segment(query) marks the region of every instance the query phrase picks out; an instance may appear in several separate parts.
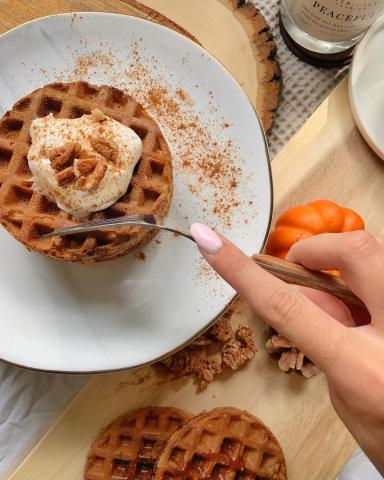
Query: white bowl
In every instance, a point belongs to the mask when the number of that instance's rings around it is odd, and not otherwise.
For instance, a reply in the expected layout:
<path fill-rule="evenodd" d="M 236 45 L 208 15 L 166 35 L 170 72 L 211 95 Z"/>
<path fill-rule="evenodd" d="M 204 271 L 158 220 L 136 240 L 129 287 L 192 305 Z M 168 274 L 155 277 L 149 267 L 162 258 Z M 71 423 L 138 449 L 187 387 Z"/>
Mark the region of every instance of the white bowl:
<path fill-rule="evenodd" d="M 357 125 L 361 133 L 367 142 L 377 155 L 384 159 L 384 42 L 384 15 L 369 30 L 359 45 L 355 53 L 349 78 L 349 94 L 352 111 Z"/>
<path fill-rule="evenodd" d="M 97 372 L 129 368 L 149 363 L 177 349 L 206 328 L 220 316 L 234 297 L 234 291 L 222 280 L 205 269 L 199 252 L 192 242 L 163 233 L 156 238 L 161 240 L 161 246 L 153 241 L 144 248 L 146 262 L 136 258 L 134 253 L 116 260 L 92 265 L 78 265 L 53 260 L 30 253 L 2 228 L 0 234 L 0 303 L 2 310 L 0 317 L 0 358 L 8 362 L 35 369 L 64 372 Z M 247 96 L 229 73 L 207 52 L 190 40 L 167 28 L 138 18 L 115 14 L 82 13 L 50 16 L 33 21 L 0 36 L 0 108 L 2 113 L 17 100 L 32 90 L 53 81 L 78 78 L 99 84 L 112 84 L 116 87 L 126 87 L 125 69 L 139 54 L 150 75 L 159 76 L 173 89 L 181 87 L 188 95 L 213 138 L 221 143 L 233 138 L 238 152 L 233 159 L 241 172 L 236 197 L 242 204 L 232 212 L 231 225 L 222 220 L 209 208 L 214 201 L 214 193 L 225 198 L 229 190 L 219 185 L 208 189 L 197 173 L 187 173 L 180 168 L 177 139 L 169 135 L 168 126 L 154 111 L 149 110 L 158 121 L 174 154 L 174 197 L 169 217 L 187 225 L 193 221 L 206 222 L 217 227 L 248 254 L 260 251 L 264 244 L 270 223 L 272 204 L 271 172 L 264 135 L 256 114 Z M 104 68 L 89 68 L 73 74 L 79 54 L 93 54 L 96 50 L 110 59 Z M 187 188 L 188 183 L 201 184 L 207 203 Z M 223 129 L 223 121 L 231 125 Z"/>

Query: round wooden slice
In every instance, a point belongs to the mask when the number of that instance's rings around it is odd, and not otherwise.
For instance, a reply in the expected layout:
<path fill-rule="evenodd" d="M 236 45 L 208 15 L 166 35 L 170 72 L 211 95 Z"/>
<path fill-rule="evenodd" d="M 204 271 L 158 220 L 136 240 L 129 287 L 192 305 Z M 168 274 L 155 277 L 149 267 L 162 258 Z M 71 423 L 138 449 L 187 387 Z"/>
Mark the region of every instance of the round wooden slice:
<path fill-rule="evenodd" d="M 270 28 L 255 5 L 244 0 L 143 0 L 139 2 L 135 0 L 123 0 L 127 4 L 138 11 L 134 14 L 156 21 L 173 29 L 198 42 L 218 59 L 232 74 L 241 85 L 250 98 L 259 116 L 265 131 L 268 133 L 273 124 L 274 112 L 279 104 L 281 85 L 281 78 L 279 66 L 275 57 L 276 47 Z"/>

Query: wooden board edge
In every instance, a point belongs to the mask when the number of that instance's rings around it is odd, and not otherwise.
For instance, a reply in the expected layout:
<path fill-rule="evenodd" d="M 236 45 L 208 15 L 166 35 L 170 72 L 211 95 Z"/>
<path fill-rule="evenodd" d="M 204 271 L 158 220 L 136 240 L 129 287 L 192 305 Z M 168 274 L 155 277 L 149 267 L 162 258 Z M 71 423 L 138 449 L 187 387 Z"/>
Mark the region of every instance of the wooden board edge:
<path fill-rule="evenodd" d="M 258 66 L 257 74 L 258 80 L 258 86 L 256 102 L 256 110 L 266 134 L 270 133 L 274 120 L 274 113 L 280 103 L 282 82 L 281 71 L 276 56 L 277 48 L 270 28 L 262 15 L 255 5 L 245 0 L 218 0 L 227 8 L 231 10 L 244 29 L 250 41 L 253 55 Z M 175 22 L 156 10 L 141 3 L 137 0 L 120 0 L 124 3 L 135 9 L 143 14 L 149 19 L 166 26 L 174 30 L 192 40 L 201 46 L 200 41 L 188 31 Z"/>
<path fill-rule="evenodd" d="M 198 39 L 180 25 L 170 19 L 159 12 L 143 4 L 136 0 L 119 0 L 140 12 L 145 14 L 148 19 L 172 29 L 188 38 L 201 46 L 201 44 Z"/>
<path fill-rule="evenodd" d="M 223 4 L 232 10 L 235 16 L 243 27 L 250 39 L 252 51 L 259 68 L 257 74 L 259 87 L 256 102 L 256 109 L 264 129 L 266 133 L 269 133 L 273 125 L 274 119 L 274 113 L 280 103 L 282 87 L 282 79 L 281 70 L 276 57 L 277 47 L 271 30 L 268 24 L 258 8 L 252 3 L 246 0 L 218 0 Z"/>

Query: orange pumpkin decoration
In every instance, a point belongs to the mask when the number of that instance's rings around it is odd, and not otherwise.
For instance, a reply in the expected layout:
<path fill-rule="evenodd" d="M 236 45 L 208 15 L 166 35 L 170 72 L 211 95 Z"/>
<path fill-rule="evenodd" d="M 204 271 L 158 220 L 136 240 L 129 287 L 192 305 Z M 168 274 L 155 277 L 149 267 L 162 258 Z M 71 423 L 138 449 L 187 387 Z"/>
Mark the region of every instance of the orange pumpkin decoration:
<path fill-rule="evenodd" d="M 275 228 L 270 234 L 265 250 L 266 253 L 280 258 L 285 258 L 291 246 L 295 243 L 310 236 L 322 233 L 335 233 L 346 232 L 365 229 L 364 221 L 357 213 L 348 208 L 342 207 L 335 203 L 329 200 L 318 200 L 305 205 L 297 206 L 289 209 L 280 216 L 276 221 Z"/>

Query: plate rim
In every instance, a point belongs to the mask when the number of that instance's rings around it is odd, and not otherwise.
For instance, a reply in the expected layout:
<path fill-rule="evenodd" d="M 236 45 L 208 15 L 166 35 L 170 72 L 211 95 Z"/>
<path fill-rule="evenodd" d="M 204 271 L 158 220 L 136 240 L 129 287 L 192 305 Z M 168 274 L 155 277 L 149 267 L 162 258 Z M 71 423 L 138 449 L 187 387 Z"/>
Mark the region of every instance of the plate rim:
<path fill-rule="evenodd" d="M 76 15 L 118 17 L 127 17 L 136 21 L 148 23 L 157 28 L 168 30 L 177 37 L 181 37 L 191 43 L 218 64 L 221 69 L 232 78 L 237 87 L 241 90 L 252 109 L 260 129 L 266 158 L 270 194 L 269 203 L 269 212 L 268 219 L 261 247 L 258 253 L 263 251 L 269 235 L 271 228 L 274 206 L 274 190 L 271 163 L 271 157 L 265 132 L 262 125 L 260 118 L 249 96 L 242 87 L 238 81 L 224 65 L 223 63 L 201 45 L 169 27 L 148 19 L 141 18 L 134 15 L 109 12 L 81 11 L 58 13 L 35 18 L 16 26 L 9 30 L 0 34 L 0 41 L 8 35 L 30 24 L 56 17 L 72 17 Z M 237 292 L 216 316 L 197 332 L 181 344 L 169 351 L 149 361 L 143 362 L 133 365 L 118 368 L 90 370 L 66 370 L 42 368 L 35 367 L 11 361 L 0 357 L 0 362 L 20 368 L 32 371 L 46 373 L 70 375 L 84 375 L 109 373 L 135 369 L 152 365 L 174 354 L 182 349 L 209 329 L 230 307 L 240 296 Z"/>
<path fill-rule="evenodd" d="M 371 26 L 357 47 L 355 54 L 354 54 L 348 79 L 348 89 L 351 111 L 356 124 L 361 134 L 366 142 L 376 155 L 377 155 L 384 161 L 384 149 L 379 148 L 375 140 L 368 130 L 364 125 L 364 122 L 359 112 L 359 108 L 357 105 L 357 96 L 356 89 L 353 84 L 356 73 L 357 64 L 361 61 L 360 57 L 363 51 L 369 43 L 372 37 L 380 28 L 384 27 L 384 14 Z"/>

